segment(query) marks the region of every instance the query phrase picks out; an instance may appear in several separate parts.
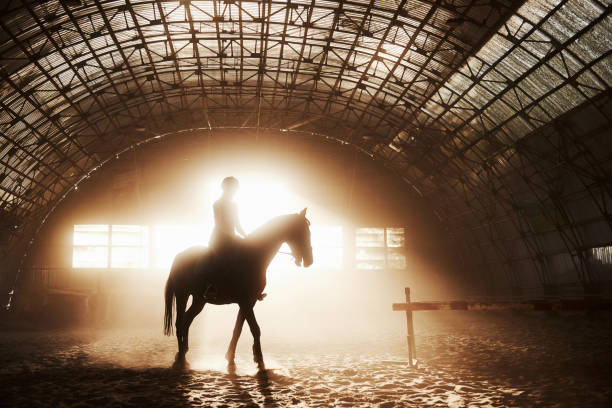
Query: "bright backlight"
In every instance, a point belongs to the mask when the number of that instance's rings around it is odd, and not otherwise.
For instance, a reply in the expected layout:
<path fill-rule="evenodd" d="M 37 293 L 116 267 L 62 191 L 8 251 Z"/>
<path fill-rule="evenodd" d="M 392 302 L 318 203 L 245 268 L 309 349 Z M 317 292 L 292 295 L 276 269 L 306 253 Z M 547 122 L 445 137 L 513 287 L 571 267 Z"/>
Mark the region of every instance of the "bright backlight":
<path fill-rule="evenodd" d="M 211 226 L 199 225 L 182 226 L 172 225 L 161 225 L 154 228 L 153 246 L 154 266 L 158 268 L 169 268 L 176 254 L 190 247 L 198 245 L 207 245 L 211 230 Z"/>
<path fill-rule="evenodd" d="M 284 214 L 299 212 L 306 204 L 303 199 L 297 196 L 287 189 L 283 182 L 275 181 L 262 182 L 257 177 L 239 176 L 240 187 L 235 197 L 235 201 L 238 205 L 241 223 L 247 233 L 252 231 L 273 217 Z M 208 218 L 212 224 L 213 217 L 212 214 L 212 203 L 221 196 L 220 181 L 214 181 L 207 184 L 205 188 L 205 201 L 208 206 Z"/>
<path fill-rule="evenodd" d="M 193 214 L 194 223 L 187 225 L 160 224 L 151 226 L 127 225 L 75 225 L 73 239 L 73 268 L 159 268 L 167 270 L 178 253 L 192 246 L 207 246 L 214 226 L 212 205 L 221 195 L 220 183 L 222 176 L 217 180 L 207 182 L 203 187 L 198 214 Z M 241 185 L 235 198 L 242 226 L 247 234 L 251 232 L 269 220 L 279 215 L 295 213 L 310 204 L 287 188 L 284 182 L 270 179 L 269 175 L 237 175 Z M 313 268 L 339 269 L 343 264 L 343 229 L 339 226 L 319 226 L 311 208 L 309 215 L 311 222 L 311 240 L 315 262 Z M 275 269 L 295 268 L 288 245 L 284 245 L 270 266 Z"/>

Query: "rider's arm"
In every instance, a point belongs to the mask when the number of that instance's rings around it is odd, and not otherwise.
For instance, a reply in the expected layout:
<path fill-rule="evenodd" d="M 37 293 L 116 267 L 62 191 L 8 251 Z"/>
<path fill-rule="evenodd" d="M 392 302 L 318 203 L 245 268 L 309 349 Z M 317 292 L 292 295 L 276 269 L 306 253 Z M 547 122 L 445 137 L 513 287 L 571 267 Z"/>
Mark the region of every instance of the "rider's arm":
<path fill-rule="evenodd" d="M 242 227 L 239 219 L 237 206 L 234 206 L 233 212 L 235 224 L 235 228 L 239 235 L 243 236 L 241 237 L 246 237 L 246 233 L 244 231 Z"/>
<path fill-rule="evenodd" d="M 244 238 L 246 238 L 246 234 L 243 229 L 241 225 L 239 224 L 237 224 L 236 227 L 237 232 Z"/>

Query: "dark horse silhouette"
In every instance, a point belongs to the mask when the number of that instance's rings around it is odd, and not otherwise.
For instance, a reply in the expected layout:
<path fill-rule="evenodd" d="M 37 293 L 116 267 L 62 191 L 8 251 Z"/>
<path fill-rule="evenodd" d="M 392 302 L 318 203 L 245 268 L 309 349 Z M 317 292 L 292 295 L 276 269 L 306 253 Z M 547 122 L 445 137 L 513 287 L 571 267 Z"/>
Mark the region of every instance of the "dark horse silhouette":
<path fill-rule="evenodd" d="M 279 216 L 274 218 L 256 230 L 245 239 L 237 242 L 228 248 L 211 251 L 204 247 L 192 247 L 180 253 L 175 257 L 165 288 L 165 304 L 164 333 L 172 336 L 172 320 L 174 300 L 176 304 L 176 333 L 178 344 L 178 351 L 175 364 L 185 363 L 185 355 L 188 350 L 188 340 L 189 328 L 194 318 L 200 313 L 207 302 L 218 305 L 235 303 L 239 305 L 239 309 L 232 338 L 226 356 L 229 365 L 234 366 L 235 350 L 245 318 L 249 325 L 254 341 L 253 350 L 254 360 L 258 365 L 259 370 L 265 370 L 260 341 L 260 329 L 254 315 L 253 308 L 257 300 L 261 298 L 266 284 L 266 270 L 283 243 L 288 243 L 297 266 L 309 267 L 313 261 L 309 223 L 305 216 L 306 208 L 301 213 Z M 214 299 L 207 294 L 212 285 L 215 290 Z M 189 309 L 185 311 L 188 299 L 191 294 L 192 303 Z"/>

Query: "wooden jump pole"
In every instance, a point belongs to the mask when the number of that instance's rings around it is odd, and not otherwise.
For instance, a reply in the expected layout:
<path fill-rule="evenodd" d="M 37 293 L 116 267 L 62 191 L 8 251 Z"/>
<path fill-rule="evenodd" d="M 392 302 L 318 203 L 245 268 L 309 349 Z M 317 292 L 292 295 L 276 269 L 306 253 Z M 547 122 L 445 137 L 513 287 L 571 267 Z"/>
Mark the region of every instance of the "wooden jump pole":
<path fill-rule="evenodd" d="M 413 311 L 409 306 L 406 310 L 407 332 L 407 340 L 409 355 L 409 363 L 410 367 L 414 367 L 417 363 L 416 356 L 416 349 L 414 332 L 413 317 Z M 409 305 L 411 304 L 411 300 L 410 287 L 406 287 L 405 292 L 406 304 Z"/>

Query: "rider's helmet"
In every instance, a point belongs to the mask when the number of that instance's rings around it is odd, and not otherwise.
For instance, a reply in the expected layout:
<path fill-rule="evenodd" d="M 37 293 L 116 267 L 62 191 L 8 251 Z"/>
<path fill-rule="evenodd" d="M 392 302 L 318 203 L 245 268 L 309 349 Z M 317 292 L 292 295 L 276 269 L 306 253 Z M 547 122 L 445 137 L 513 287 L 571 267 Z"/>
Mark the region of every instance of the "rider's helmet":
<path fill-rule="evenodd" d="M 231 176 L 224 178 L 221 184 L 222 190 L 225 192 L 233 192 L 237 190 L 239 186 L 239 182 L 238 181 L 235 177 Z"/>

